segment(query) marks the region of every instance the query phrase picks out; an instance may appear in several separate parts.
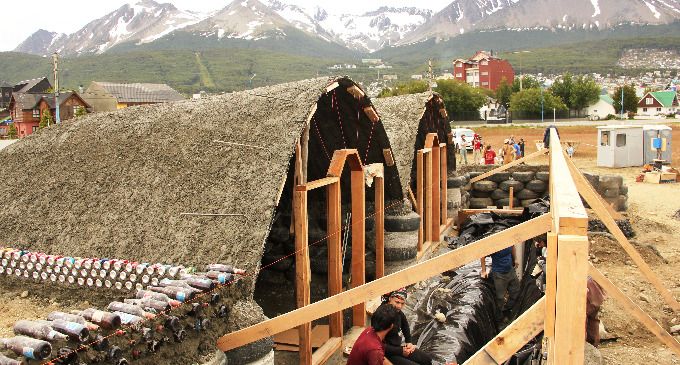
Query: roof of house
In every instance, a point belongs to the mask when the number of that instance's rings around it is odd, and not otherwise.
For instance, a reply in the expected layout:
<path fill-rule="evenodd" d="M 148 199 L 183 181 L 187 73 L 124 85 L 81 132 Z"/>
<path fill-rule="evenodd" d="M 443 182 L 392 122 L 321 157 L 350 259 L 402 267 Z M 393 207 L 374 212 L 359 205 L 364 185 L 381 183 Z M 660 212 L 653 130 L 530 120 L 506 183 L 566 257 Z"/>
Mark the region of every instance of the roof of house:
<path fill-rule="evenodd" d="M 92 83 L 99 85 L 116 98 L 119 103 L 156 103 L 186 100 L 180 93 L 165 84 L 137 83 L 125 84 L 121 83 L 99 82 Z"/>
<path fill-rule="evenodd" d="M 22 110 L 27 110 L 36 108 L 43 98 L 48 104 L 50 109 L 56 109 L 54 94 L 42 93 L 23 93 L 13 92 L 12 97 Z M 61 105 L 68 99 L 73 95 L 78 95 L 77 93 L 70 91 L 60 93 L 58 98 L 59 100 L 59 105 Z M 83 100 L 83 101 L 88 108 L 90 106 Z M 81 100 L 83 99 L 79 97 Z"/>
<path fill-rule="evenodd" d="M 608 94 L 603 94 L 599 96 L 599 99 L 611 105 L 613 105 L 614 101 L 612 97 Z"/>
<path fill-rule="evenodd" d="M 29 91 L 39 83 L 44 80 L 46 80 L 45 76 L 40 78 L 37 78 L 18 82 L 14 87 L 15 88 L 14 92 L 17 92 L 24 93 Z M 45 90 L 43 90 L 38 90 L 38 92 L 41 92 Z"/>
<path fill-rule="evenodd" d="M 21 241 L 26 249 L 85 257 L 114 257 L 146 262 L 192 265 L 220 262 L 229 263 L 253 273 L 259 267 L 277 203 L 288 174 L 288 167 L 295 148 L 312 110 L 332 79 L 317 78 L 274 86 L 192 100 L 89 114 L 55 128 L 49 128 L 28 137 L 0 152 L 0 174 L 4 183 L 32 187 L 16 192 L 0 189 L 0 244 Z M 244 215 L 214 217 L 186 216 L 181 213 L 215 213 Z M 256 146 L 261 148 L 215 143 L 216 140 Z M 51 209 L 38 209 L 49 205 Z"/>
<path fill-rule="evenodd" d="M 0 87 L 12 87 L 12 85 L 11 85 L 5 81 L 3 80 L 4 81 L 0 81 Z"/>
<path fill-rule="evenodd" d="M 652 92 L 648 93 L 650 94 L 665 107 L 669 107 L 673 106 L 673 102 L 677 100 L 677 96 L 676 92 L 672 91 L 657 91 L 656 92 Z"/>

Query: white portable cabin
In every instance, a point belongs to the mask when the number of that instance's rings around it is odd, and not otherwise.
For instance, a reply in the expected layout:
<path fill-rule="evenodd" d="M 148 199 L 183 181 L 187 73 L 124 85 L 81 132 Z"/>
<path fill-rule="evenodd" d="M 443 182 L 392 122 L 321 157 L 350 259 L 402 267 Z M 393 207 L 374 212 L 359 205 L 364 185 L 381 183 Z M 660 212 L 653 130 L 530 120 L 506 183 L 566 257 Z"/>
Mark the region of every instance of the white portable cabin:
<path fill-rule="evenodd" d="M 671 127 L 664 125 L 643 125 L 644 135 L 643 149 L 644 151 L 644 164 L 652 164 L 655 159 L 660 159 L 669 164 L 671 163 L 672 154 L 671 149 L 672 131 Z"/>
<path fill-rule="evenodd" d="M 611 126 L 603 126 L 597 127 L 598 131 L 597 148 L 597 166 L 604 167 L 619 167 L 642 166 L 644 160 L 643 143 L 644 135 L 642 126 L 632 126 L 615 125 Z"/>

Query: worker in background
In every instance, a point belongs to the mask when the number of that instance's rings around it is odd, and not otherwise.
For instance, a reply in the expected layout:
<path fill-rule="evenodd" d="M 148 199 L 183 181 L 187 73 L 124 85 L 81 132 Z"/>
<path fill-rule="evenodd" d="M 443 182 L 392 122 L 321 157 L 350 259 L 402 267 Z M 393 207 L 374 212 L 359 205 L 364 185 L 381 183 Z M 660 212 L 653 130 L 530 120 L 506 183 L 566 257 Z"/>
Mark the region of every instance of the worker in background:
<path fill-rule="evenodd" d="M 467 165 L 468 164 L 467 159 L 467 142 L 464 134 L 461 134 L 461 142 L 459 147 L 460 151 L 461 159 L 461 164 L 463 163 Z"/>
<path fill-rule="evenodd" d="M 397 309 L 398 311 L 393 329 L 389 331 L 384 340 L 385 352 L 386 358 L 395 365 L 430 365 L 433 359 L 426 353 L 419 349 L 413 344 L 409 325 L 406 317 L 402 311 L 404 305 L 407 297 L 407 292 L 405 288 L 402 288 L 383 296 L 381 306 L 391 306 Z"/>
<path fill-rule="evenodd" d="M 481 136 L 477 134 L 475 134 L 473 140 L 473 163 L 476 164 L 481 164 L 482 154 L 483 145 L 482 141 Z"/>
<path fill-rule="evenodd" d="M 519 283 L 515 270 L 517 263 L 515 247 L 511 246 L 495 253 L 490 256 L 492 261 L 491 272 L 487 272 L 486 263 L 486 255 L 480 259 L 481 266 L 481 270 L 480 274 L 482 278 L 488 278 L 490 274 L 495 289 L 496 317 L 499 322 L 503 323 L 509 314 L 517 299 L 520 290 Z M 506 292 L 508 295 L 508 300 L 505 304 L 505 298 Z"/>
<path fill-rule="evenodd" d="M 515 159 L 520 159 L 521 157 L 521 151 L 520 147 L 518 143 L 513 141 L 512 144 L 512 145 L 515 150 Z"/>
<path fill-rule="evenodd" d="M 569 158 L 573 158 L 573 157 L 575 150 L 571 142 L 569 142 L 566 151 L 568 155 Z"/>
<path fill-rule="evenodd" d="M 495 151 L 493 151 L 492 146 L 488 144 L 485 149 L 484 156 L 484 160 L 486 165 L 492 165 L 495 163 L 496 155 Z"/>
<path fill-rule="evenodd" d="M 520 155 L 522 158 L 525 157 L 525 142 L 523 138 L 520 138 L 520 140 L 518 144 L 520 148 L 521 153 Z"/>
<path fill-rule="evenodd" d="M 586 312 L 586 341 L 596 347 L 600 345 L 600 334 L 599 329 L 600 321 L 598 317 L 601 306 L 605 299 L 605 295 L 603 290 L 598 283 L 593 280 L 592 277 L 588 276 L 587 283 Z"/>
<path fill-rule="evenodd" d="M 556 132 L 558 137 L 559 137 L 559 132 L 555 125 L 550 125 L 545 129 L 543 138 L 544 148 L 549 148 L 550 142 L 550 129 L 555 129 Z"/>
<path fill-rule="evenodd" d="M 385 360 L 385 351 L 383 342 L 387 334 L 393 327 L 399 311 L 394 306 L 380 306 L 373 314 L 371 320 L 371 325 L 360 334 L 351 350 L 348 360 L 347 365 L 383 365 Z"/>
<path fill-rule="evenodd" d="M 515 150 L 513 146 L 511 144 L 509 139 L 505 139 L 504 144 L 502 148 L 503 164 L 507 164 L 515 160 Z"/>

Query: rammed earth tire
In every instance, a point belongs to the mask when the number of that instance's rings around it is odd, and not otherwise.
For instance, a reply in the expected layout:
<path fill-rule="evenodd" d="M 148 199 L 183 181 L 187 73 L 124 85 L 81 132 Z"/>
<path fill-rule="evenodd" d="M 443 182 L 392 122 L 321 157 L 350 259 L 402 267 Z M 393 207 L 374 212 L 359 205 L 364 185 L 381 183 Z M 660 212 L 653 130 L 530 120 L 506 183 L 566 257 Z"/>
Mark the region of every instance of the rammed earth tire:
<path fill-rule="evenodd" d="M 547 183 L 543 181 L 536 179 L 532 180 L 525 184 L 525 189 L 528 189 L 533 191 L 537 193 L 542 193 L 546 191 L 547 189 Z"/>
<path fill-rule="evenodd" d="M 530 205 L 536 201 L 536 199 L 528 199 L 524 200 L 521 200 L 520 203 L 522 207 L 526 207 Z"/>
<path fill-rule="evenodd" d="M 541 171 L 537 172 L 536 173 L 535 178 L 542 181 L 547 182 L 549 181 L 549 172 Z"/>
<path fill-rule="evenodd" d="M 510 188 L 511 187 L 512 187 L 514 192 L 517 192 L 523 189 L 524 189 L 524 185 L 522 182 L 514 180 L 507 180 L 502 182 L 501 181 L 500 186 L 499 186 L 501 190 L 509 192 Z"/>
<path fill-rule="evenodd" d="M 602 193 L 602 195 L 606 198 L 617 198 L 620 194 L 620 189 L 618 188 L 606 188 Z"/>
<path fill-rule="evenodd" d="M 605 176 L 600 176 L 599 181 L 599 188 L 602 190 L 608 189 L 619 188 L 623 185 L 623 179 L 621 176 L 615 175 L 603 175 Z"/>
<path fill-rule="evenodd" d="M 493 181 L 497 183 L 501 183 L 503 181 L 510 179 L 510 178 L 512 174 L 508 172 L 499 172 L 494 174 L 487 178 L 488 180 Z"/>
<path fill-rule="evenodd" d="M 484 209 L 488 207 L 489 206 L 493 206 L 494 204 L 493 200 L 490 198 L 470 198 L 470 203 L 469 205 L 470 209 Z"/>
<path fill-rule="evenodd" d="M 495 189 L 491 194 L 491 198 L 494 200 L 504 199 L 509 197 L 509 192 L 505 191 L 501 189 Z"/>
<path fill-rule="evenodd" d="M 595 190 L 599 189 L 599 183 L 600 179 L 599 175 L 598 175 L 585 172 L 583 174 L 584 176 Z"/>
<path fill-rule="evenodd" d="M 471 190 L 471 196 L 475 198 L 487 198 L 491 197 L 492 192 L 486 191 Z"/>
<path fill-rule="evenodd" d="M 620 194 L 622 195 L 626 195 L 627 197 L 628 193 L 628 186 L 624 185 L 622 186 L 621 186 L 620 190 Z"/>
<path fill-rule="evenodd" d="M 465 177 L 461 176 L 457 176 L 459 177 L 451 177 L 447 178 L 447 187 L 448 189 L 455 188 L 460 188 L 466 185 L 466 181 Z"/>
<path fill-rule="evenodd" d="M 406 215 L 398 216 L 388 215 L 384 217 L 384 226 L 386 231 L 393 232 L 409 232 L 414 231 L 419 229 L 420 223 L 420 217 L 416 212 L 411 212 Z"/>
<path fill-rule="evenodd" d="M 506 206 L 509 206 L 510 204 L 510 199 L 508 198 L 504 198 L 506 199 L 501 199 L 497 200 L 495 205 L 496 205 L 497 208 L 501 209 Z M 516 198 L 513 198 L 513 207 L 517 207 L 520 206 L 520 200 Z"/>
<path fill-rule="evenodd" d="M 385 232 L 384 241 L 384 257 L 386 261 L 403 261 L 412 259 L 417 256 L 417 243 L 418 235 L 414 232 Z"/>
<path fill-rule="evenodd" d="M 490 192 L 494 191 L 497 187 L 498 186 L 495 182 L 491 181 L 485 181 L 487 180 L 483 181 L 479 181 L 474 183 L 473 186 L 473 190 L 484 192 Z"/>
<path fill-rule="evenodd" d="M 536 174 L 532 171 L 524 171 L 520 172 L 516 172 L 512 173 L 512 178 L 517 181 L 519 181 L 525 183 L 530 181 L 534 179 L 535 175 Z"/>
<path fill-rule="evenodd" d="M 527 189 L 524 189 L 520 191 L 515 195 L 519 200 L 535 199 L 539 197 L 539 195 L 535 192 L 531 190 Z"/>

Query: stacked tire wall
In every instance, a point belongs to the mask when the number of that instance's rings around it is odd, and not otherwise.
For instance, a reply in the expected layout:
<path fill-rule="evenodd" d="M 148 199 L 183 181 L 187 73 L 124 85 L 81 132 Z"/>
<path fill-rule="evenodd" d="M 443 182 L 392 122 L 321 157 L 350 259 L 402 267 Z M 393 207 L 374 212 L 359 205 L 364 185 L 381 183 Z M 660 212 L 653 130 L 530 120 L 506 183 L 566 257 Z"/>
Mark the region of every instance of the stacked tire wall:
<path fill-rule="evenodd" d="M 549 174 L 547 166 L 532 166 L 524 165 L 510 170 L 497 173 L 483 180 L 470 184 L 470 180 L 497 166 L 475 166 L 481 171 L 469 171 L 448 179 L 449 214 L 455 215 L 459 209 L 482 209 L 493 206 L 500 209 L 510 205 L 510 187 L 513 191 L 512 207 L 525 207 L 536 199 L 549 195 Z M 623 184 L 623 178 L 618 175 L 599 175 L 584 173 L 584 175 L 602 197 L 618 211 L 626 211 L 628 206 L 628 187 Z"/>

